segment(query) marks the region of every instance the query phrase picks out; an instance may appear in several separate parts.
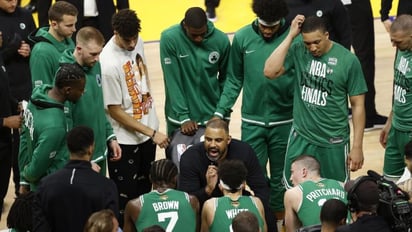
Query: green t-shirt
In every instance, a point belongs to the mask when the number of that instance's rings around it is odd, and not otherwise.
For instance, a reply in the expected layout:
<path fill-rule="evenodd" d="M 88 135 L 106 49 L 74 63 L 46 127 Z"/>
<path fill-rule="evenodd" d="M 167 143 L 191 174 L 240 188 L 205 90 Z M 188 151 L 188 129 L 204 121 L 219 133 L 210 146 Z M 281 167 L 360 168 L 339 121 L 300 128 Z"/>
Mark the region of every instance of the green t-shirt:
<path fill-rule="evenodd" d="M 165 229 L 168 232 L 174 231 L 177 232 L 181 231 L 192 232 L 196 231 L 196 215 L 190 203 L 190 199 L 188 194 L 177 190 L 169 189 L 161 193 L 155 191 L 142 195 L 139 198 L 142 205 L 140 213 L 135 225 L 137 231 L 142 231 L 143 229 L 153 225 L 158 225 Z"/>
<path fill-rule="evenodd" d="M 308 226 L 313 225 L 320 224 L 320 214 L 321 208 L 325 202 L 329 199 L 336 199 L 340 200 L 345 203 L 347 202 L 346 193 L 340 182 L 332 179 L 323 179 L 318 182 L 308 181 L 303 182 L 299 186 L 302 192 L 302 202 L 300 207 L 297 212 L 299 220 L 300 220 L 303 226 Z"/>
<path fill-rule="evenodd" d="M 297 79 L 295 91 L 293 115 L 294 121 L 293 126 L 299 134 L 312 143 L 319 146 L 327 146 L 345 143 L 349 140 L 348 109 L 348 96 L 354 96 L 363 94 L 367 92 L 367 88 L 359 60 L 349 50 L 334 42 L 331 49 L 325 54 L 320 57 L 314 57 L 307 49 L 303 43 L 297 43 L 291 46 L 291 50 L 288 54 L 292 56 L 294 61 L 293 63 Z"/>
<path fill-rule="evenodd" d="M 412 51 L 402 51 L 398 50 L 395 61 L 394 70 L 393 111 L 393 116 L 392 125 L 397 129 L 403 131 L 411 131 L 412 127 L 412 117 L 410 117 L 412 114 L 412 94 L 411 90 L 412 84 Z"/>

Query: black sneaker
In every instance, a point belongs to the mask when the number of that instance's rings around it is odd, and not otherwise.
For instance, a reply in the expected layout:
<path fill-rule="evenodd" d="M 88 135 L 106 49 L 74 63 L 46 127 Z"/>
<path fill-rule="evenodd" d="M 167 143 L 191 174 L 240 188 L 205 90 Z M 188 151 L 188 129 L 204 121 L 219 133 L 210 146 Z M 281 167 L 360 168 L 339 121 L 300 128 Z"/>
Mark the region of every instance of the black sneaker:
<path fill-rule="evenodd" d="M 217 20 L 216 16 L 216 12 L 214 7 L 212 8 L 207 7 L 206 12 L 206 13 L 208 20 L 211 20 L 209 21 L 215 22 Z"/>
<path fill-rule="evenodd" d="M 388 118 L 385 116 L 381 116 L 383 115 L 376 114 L 374 118 L 371 119 L 366 122 L 364 131 L 369 131 L 378 129 L 382 129 L 385 125 Z"/>

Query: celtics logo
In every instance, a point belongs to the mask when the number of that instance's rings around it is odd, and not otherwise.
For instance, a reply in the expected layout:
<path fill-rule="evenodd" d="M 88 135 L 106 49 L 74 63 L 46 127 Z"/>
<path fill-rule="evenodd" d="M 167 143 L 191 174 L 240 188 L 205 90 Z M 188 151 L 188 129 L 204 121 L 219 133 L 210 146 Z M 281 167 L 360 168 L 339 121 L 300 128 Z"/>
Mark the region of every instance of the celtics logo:
<path fill-rule="evenodd" d="M 210 53 L 209 56 L 209 62 L 213 64 L 214 64 L 219 60 L 220 56 L 220 54 L 218 52 L 214 51 Z"/>

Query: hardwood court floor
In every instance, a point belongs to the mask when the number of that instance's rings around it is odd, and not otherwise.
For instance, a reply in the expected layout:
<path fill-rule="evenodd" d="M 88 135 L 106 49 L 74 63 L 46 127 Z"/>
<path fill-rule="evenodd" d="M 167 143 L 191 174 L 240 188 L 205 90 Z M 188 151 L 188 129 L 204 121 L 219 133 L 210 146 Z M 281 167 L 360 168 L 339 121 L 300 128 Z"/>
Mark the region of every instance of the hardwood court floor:
<path fill-rule="evenodd" d="M 183 16 L 184 10 L 177 11 L 173 10 L 181 6 L 168 8 L 165 4 L 170 4 L 170 1 L 150 0 L 152 1 L 136 0 L 131 0 L 133 9 L 137 9 L 138 13 L 142 19 L 143 26 L 142 37 L 147 41 L 153 41 L 145 43 L 145 53 L 148 65 L 149 74 L 152 82 L 154 99 L 160 122 L 160 131 L 165 132 L 164 105 L 164 89 L 159 57 L 159 47 L 157 31 L 162 31 L 157 27 L 152 26 L 164 20 L 169 26 L 175 22 L 179 22 Z M 376 78 L 375 82 L 376 92 L 376 101 L 377 109 L 380 114 L 387 115 L 390 111 L 392 92 L 392 77 L 393 73 L 392 68 L 395 50 L 391 45 L 388 34 L 383 27 L 380 20 L 375 20 L 376 50 Z M 365 132 L 364 139 L 364 150 L 365 162 L 362 169 L 351 174 L 353 178 L 362 175 L 366 174 L 367 170 L 372 169 L 380 173 L 382 172 L 383 158 L 384 151 L 378 142 L 380 130 Z M 230 17 L 231 5 L 241 2 L 246 4 L 240 5 L 250 10 L 250 5 L 248 0 L 237 1 L 235 0 L 222 0 L 222 4 L 219 8 L 217 12 L 219 20 L 216 24 L 219 28 L 219 24 L 225 24 L 226 17 Z M 239 98 L 233 109 L 232 118 L 230 125 L 231 135 L 235 138 L 240 138 L 240 106 L 241 98 Z M 5 206 L 0 223 L 0 229 L 6 228 L 6 217 L 14 197 L 14 187 L 12 182 L 10 182 L 10 188 L 5 202 Z M 252 15 L 244 16 L 237 14 L 240 20 L 243 16 L 247 19 L 241 24 L 235 27 L 231 26 L 226 28 L 225 32 L 232 32 L 243 25 L 250 22 Z M 176 18 L 165 16 L 171 14 L 163 14 L 163 17 L 153 15 L 162 15 L 157 11 L 164 8 L 169 9 Z M 202 6 L 203 1 L 199 0 L 192 0 L 179 3 L 184 5 L 195 2 L 197 2 L 197 6 Z M 157 159 L 164 157 L 164 149 L 157 148 Z M 144 34 L 144 31 L 153 27 L 153 33 Z M 152 8 L 145 8 L 150 1 Z M 141 9 L 137 6 L 142 2 Z M 145 11 L 147 15 L 154 14 L 150 17 L 145 15 Z M 373 3 L 379 0 L 372 0 Z"/>

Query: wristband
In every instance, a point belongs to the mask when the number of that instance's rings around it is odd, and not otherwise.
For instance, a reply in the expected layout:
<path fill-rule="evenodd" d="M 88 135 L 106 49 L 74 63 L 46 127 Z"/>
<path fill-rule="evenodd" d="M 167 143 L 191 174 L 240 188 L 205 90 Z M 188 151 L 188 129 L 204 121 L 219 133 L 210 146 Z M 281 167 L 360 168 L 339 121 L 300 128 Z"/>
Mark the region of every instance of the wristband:
<path fill-rule="evenodd" d="M 156 130 L 153 130 L 153 135 L 152 133 L 151 139 L 155 139 L 154 138 L 156 134 Z"/>

